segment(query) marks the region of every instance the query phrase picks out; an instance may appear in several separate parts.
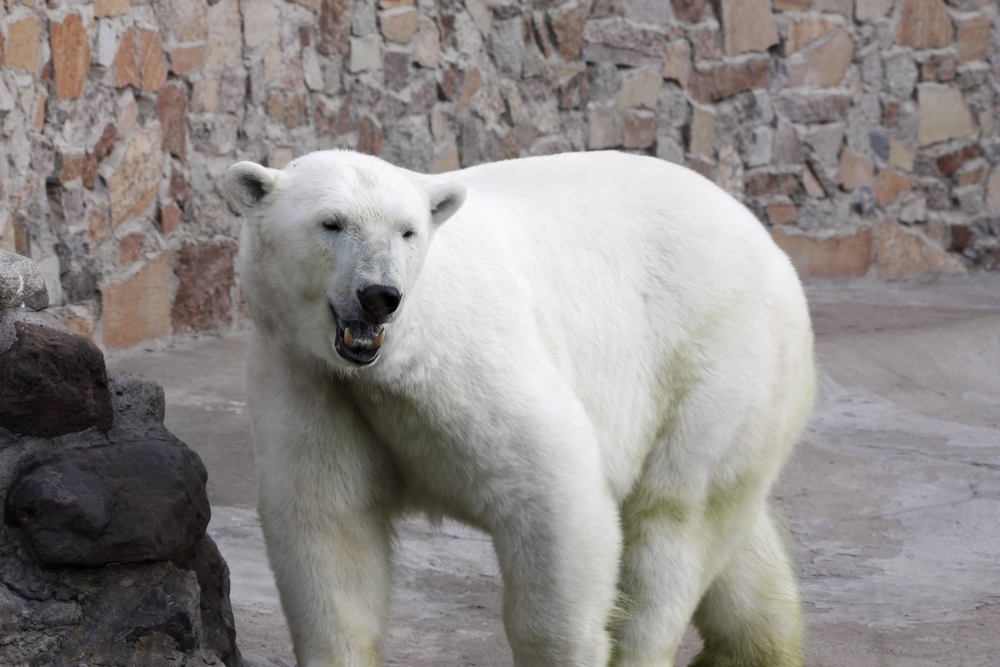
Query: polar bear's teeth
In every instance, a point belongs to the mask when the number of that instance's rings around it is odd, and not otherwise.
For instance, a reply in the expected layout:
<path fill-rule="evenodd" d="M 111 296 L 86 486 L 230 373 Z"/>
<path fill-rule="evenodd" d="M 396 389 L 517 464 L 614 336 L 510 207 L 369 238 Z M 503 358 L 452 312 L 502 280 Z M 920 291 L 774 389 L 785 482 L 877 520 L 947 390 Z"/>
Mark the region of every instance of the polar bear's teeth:
<path fill-rule="evenodd" d="M 351 334 L 349 328 L 345 328 L 344 332 L 343 341 L 346 346 L 351 346 L 354 342 Z"/>
<path fill-rule="evenodd" d="M 374 340 L 372 344 L 372 347 L 377 349 L 382 343 L 384 339 L 385 335 L 385 331 L 383 329 Z"/>

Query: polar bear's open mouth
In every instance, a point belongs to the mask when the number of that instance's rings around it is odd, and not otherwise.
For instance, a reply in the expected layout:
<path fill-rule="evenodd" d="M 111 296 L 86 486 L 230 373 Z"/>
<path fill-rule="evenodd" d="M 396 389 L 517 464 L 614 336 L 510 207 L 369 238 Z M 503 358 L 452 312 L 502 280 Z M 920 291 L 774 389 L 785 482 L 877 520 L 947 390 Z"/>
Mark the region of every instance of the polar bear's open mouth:
<path fill-rule="evenodd" d="M 373 324 L 360 320 L 345 320 L 338 315 L 331 303 L 330 307 L 337 325 L 337 335 L 335 341 L 335 347 L 340 356 L 346 360 L 359 365 L 368 365 L 372 363 L 378 358 L 385 334 L 383 325 Z"/>

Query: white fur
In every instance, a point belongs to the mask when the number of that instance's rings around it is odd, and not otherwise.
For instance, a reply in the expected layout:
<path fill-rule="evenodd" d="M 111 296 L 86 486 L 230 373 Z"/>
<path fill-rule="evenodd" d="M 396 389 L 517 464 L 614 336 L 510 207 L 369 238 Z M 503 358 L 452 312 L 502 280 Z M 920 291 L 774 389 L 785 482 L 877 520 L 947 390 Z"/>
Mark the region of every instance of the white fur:
<path fill-rule="evenodd" d="M 459 519 L 492 534 L 504 579 L 504 622 L 517 665 L 668 666 L 692 615 L 707 642 L 698 665 L 798 665 L 802 627 L 795 583 L 765 499 L 811 408 L 815 384 L 810 321 L 800 284 L 787 258 L 746 208 L 696 173 L 658 160 L 615 153 L 572 154 L 508 161 L 436 176 L 418 175 L 356 153 L 327 151 L 298 158 L 279 172 L 243 162 L 230 168 L 229 187 L 246 212 L 240 260 L 246 300 L 257 326 L 250 353 L 247 388 L 261 470 L 261 518 L 300 666 L 375 666 L 389 600 L 392 518 L 412 509 Z M 357 312 L 356 292 L 371 284 L 394 285 L 403 296 L 374 365 L 355 368 L 333 349 L 337 328 L 330 310 Z M 333 214 L 349 223 L 333 233 L 320 223 Z M 430 208 L 443 200 L 453 205 L 434 218 Z"/>

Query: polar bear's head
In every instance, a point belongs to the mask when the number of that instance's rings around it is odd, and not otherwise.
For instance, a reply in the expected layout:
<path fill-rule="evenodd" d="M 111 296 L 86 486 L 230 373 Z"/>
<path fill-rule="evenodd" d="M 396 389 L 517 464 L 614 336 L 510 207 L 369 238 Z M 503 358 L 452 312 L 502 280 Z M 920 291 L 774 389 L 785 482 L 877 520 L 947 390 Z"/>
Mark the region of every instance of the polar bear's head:
<path fill-rule="evenodd" d="M 373 157 L 346 151 L 319 151 L 295 160 L 280 171 L 243 161 L 230 167 L 226 176 L 227 190 L 245 215 L 241 240 L 240 267 L 246 303 L 257 326 L 300 351 L 306 351 L 327 360 L 334 368 L 347 369 L 369 365 L 377 359 L 386 333 L 383 326 L 394 319 L 416 281 L 434 231 L 464 203 L 466 189 L 462 185 L 400 169 Z"/>

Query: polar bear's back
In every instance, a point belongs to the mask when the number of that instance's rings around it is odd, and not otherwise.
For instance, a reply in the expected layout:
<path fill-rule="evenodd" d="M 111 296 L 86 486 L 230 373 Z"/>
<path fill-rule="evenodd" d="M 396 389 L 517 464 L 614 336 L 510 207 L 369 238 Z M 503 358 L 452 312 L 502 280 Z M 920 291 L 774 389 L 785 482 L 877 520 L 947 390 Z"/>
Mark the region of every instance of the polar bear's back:
<path fill-rule="evenodd" d="M 463 183 L 469 192 L 463 208 L 437 233 L 424 272 L 439 276 L 425 311 L 443 319 L 452 316 L 477 322 L 477 340 L 488 355 L 518 354 L 529 358 L 523 366 L 554 364 L 570 382 L 600 433 L 612 487 L 627 488 L 649 451 L 636 443 L 648 443 L 665 430 L 665 412 L 687 425 L 692 442 L 705 440 L 698 428 L 746 429 L 746 416 L 757 412 L 788 415 L 798 399 L 807 412 L 812 390 L 812 338 L 805 298 L 789 260 L 747 208 L 695 172 L 655 159 L 610 152 L 562 155 L 494 163 L 434 177 Z M 718 404 L 731 406 L 732 424 L 699 423 L 718 413 Z M 765 427 L 797 432 L 796 415 L 786 424 Z M 541 346 L 511 344 L 518 340 L 542 340 Z M 682 386 L 685 377 L 695 382 L 697 390 Z M 457 303 L 441 296 L 447 289 Z"/>

